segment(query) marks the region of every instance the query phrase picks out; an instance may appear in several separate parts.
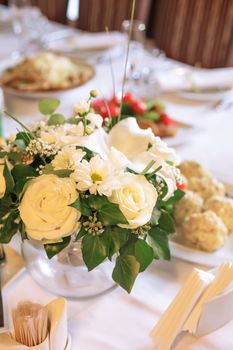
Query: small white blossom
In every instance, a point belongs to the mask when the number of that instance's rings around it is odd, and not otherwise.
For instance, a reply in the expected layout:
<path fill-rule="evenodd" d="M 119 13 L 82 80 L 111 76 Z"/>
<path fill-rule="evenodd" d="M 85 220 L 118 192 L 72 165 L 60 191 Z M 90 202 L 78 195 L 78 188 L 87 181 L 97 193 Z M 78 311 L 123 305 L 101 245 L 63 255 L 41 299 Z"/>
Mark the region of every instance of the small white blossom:
<path fill-rule="evenodd" d="M 76 149 L 75 147 L 69 146 L 71 147 L 67 146 L 60 151 L 58 153 L 55 157 L 52 162 L 51 162 L 54 169 L 56 170 L 63 169 L 67 169 L 74 170 L 75 168 L 85 155 L 86 153 L 80 149 Z"/>
<path fill-rule="evenodd" d="M 75 113 L 79 114 L 80 115 L 84 115 L 82 114 L 88 113 L 88 112 L 90 109 L 90 102 L 84 101 L 85 100 L 81 101 L 74 105 L 74 109 Z"/>

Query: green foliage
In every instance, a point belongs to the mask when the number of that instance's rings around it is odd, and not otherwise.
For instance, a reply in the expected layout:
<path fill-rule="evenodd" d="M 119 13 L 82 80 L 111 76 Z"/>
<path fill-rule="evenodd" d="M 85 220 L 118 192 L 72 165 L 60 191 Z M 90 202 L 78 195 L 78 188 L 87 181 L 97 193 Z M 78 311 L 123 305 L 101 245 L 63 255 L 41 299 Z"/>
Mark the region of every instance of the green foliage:
<path fill-rule="evenodd" d="M 49 244 L 46 244 L 45 243 L 44 248 L 49 259 L 56 255 L 60 252 L 66 247 L 67 247 L 70 242 L 71 238 L 69 235 L 68 237 L 64 237 L 61 242 Z"/>
<path fill-rule="evenodd" d="M 175 224 L 173 219 L 170 214 L 163 209 L 162 208 L 161 213 L 158 223 L 159 227 L 166 232 L 170 234 L 175 232 Z"/>
<path fill-rule="evenodd" d="M 91 195 L 88 200 L 89 206 L 93 209 L 98 211 L 98 218 L 105 226 L 112 225 L 124 224 L 128 224 L 128 222 L 120 210 L 118 205 L 113 203 L 109 202 L 106 196 L 99 196 Z"/>
<path fill-rule="evenodd" d="M 5 163 L 3 173 L 5 179 L 6 185 L 6 193 L 12 192 L 15 184 L 15 182 L 10 170 L 9 167 L 8 163 L 6 161 L 6 165 Z"/>
<path fill-rule="evenodd" d="M 88 206 L 86 202 L 80 198 L 80 197 L 79 195 L 75 202 L 70 205 L 72 207 L 76 209 L 81 212 L 82 215 L 88 217 L 90 216 L 92 212 L 90 208 Z"/>
<path fill-rule="evenodd" d="M 72 172 L 72 170 L 68 169 L 64 169 L 54 170 L 54 169 L 51 163 L 50 164 L 46 164 L 42 170 L 42 173 L 45 174 L 52 174 L 57 176 L 63 178 L 69 177 Z"/>
<path fill-rule="evenodd" d="M 65 123 L 65 118 L 62 114 L 56 113 L 58 114 L 53 114 L 49 117 L 48 124 L 48 125 L 52 126 L 50 125 L 61 125 Z"/>
<path fill-rule="evenodd" d="M 38 175 L 35 169 L 31 166 L 30 165 L 18 164 L 19 165 L 15 165 L 11 172 L 13 177 L 15 181 L 17 181 L 21 180 L 25 178 L 30 178 L 35 177 Z"/>
<path fill-rule="evenodd" d="M 104 261 L 107 256 L 107 250 L 106 245 L 105 238 L 103 235 L 97 236 L 93 236 L 89 234 L 87 234 L 83 237 L 82 242 L 82 249 L 83 259 L 89 271 L 90 271 L 100 264 L 100 263 Z"/>
<path fill-rule="evenodd" d="M 154 257 L 155 259 L 159 259 L 161 258 L 166 260 L 170 260 L 170 251 L 168 243 L 168 238 L 167 233 L 158 227 L 154 226 L 148 231 L 147 239 L 147 243 L 152 247 L 154 253 Z"/>
<path fill-rule="evenodd" d="M 126 229 L 121 228 L 117 226 L 108 226 L 105 230 L 103 234 L 103 235 L 107 249 L 107 255 L 110 260 L 114 254 L 120 251 L 121 247 L 123 247 L 126 242 L 127 242 L 129 235 L 129 231 Z"/>
<path fill-rule="evenodd" d="M 156 122 L 160 120 L 160 116 L 159 113 L 158 113 L 154 111 L 148 111 L 144 113 L 140 119 L 141 120 L 147 120 Z"/>
<path fill-rule="evenodd" d="M 29 132 L 23 131 L 18 133 L 17 133 L 16 137 L 13 143 L 15 145 L 19 147 L 20 148 L 26 148 L 30 142 L 33 138 L 31 134 Z"/>
<path fill-rule="evenodd" d="M 131 292 L 133 286 L 140 269 L 140 265 L 139 263 L 134 256 L 128 255 L 119 255 L 116 260 L 116 264 L 114 269 L 112 275 L 113 280 L 117 283 L 129 293 Z"/>
<path fill-rule="evenodd" d="M 147 242 L 141 239 L 137 239 L 132 241 L 124 247 L 121 250 L 121 255 L 127 255 L 134 256 L 139 263 L 140 264 L 140 268 L 139 272 L 143 272 L 151 263 L 152 262 L 154 257 L 153 250 L 148 244 Z"/>
<path fill-rule="evenodd" d="M 157 225 L 161 214 L 161 211 L 155 206 L 152 212 L 152 215 L 150 221 L 150 225 L 153 225 L 151 226 Z"/>
<path fill-rule="evenodd" d="M 18 218 L 19 214 L 17 210 L 13 210 L 11 211 L 3 217 L 1 217 L 0 224 L 0 243 L 9 243 L 13 236 L 17 233 L 18 229 L 18 223 L 14 221 Z"/>
<path fill-rule="evenodd" d="M 50 115 L 53 114 L 60 104 L 60 101 L 57 99 L 46 98 L 46 99 L 41 100 L 39 103 L 39 110 L 42 114 L 46 115 Z"/>

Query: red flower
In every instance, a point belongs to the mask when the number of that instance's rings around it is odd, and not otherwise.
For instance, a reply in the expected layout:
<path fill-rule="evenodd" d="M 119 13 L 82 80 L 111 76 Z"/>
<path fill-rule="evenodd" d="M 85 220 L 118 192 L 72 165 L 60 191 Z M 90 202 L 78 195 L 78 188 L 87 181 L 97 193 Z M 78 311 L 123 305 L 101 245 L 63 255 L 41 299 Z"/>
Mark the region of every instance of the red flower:
<path fill-rule="evenodd" d="M 176 184 L 177 188 L 183 191 L 187 190 L 186 189 L 186 185 L 183 183 L 179 183 L 177 182 Z"/>
<path fill-rule="evenodd" d="M 176 123 L 168 114 L 164 113 L 163 112 L 160 116 L 160 121 L 166 125 L 171 125 L 175 126 L 176 124 Z"/>

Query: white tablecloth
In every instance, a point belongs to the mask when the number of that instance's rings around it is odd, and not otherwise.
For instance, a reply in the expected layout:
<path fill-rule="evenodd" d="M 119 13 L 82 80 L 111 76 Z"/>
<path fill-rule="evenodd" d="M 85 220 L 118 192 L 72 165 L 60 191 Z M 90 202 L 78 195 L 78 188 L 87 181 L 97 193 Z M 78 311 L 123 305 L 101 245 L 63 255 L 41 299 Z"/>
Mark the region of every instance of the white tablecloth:
<path fill-rule="evenodd" d="M 149 335 L 151 330 L 163 312 L 175 296 L 181 285 L 195 266 L 174 258 L 169 262 L 154 262 L 147 271 L 138 277 L 134 289 L 130 295 L 119 288 L 108 294 L 88 301 L 76 302 L 69 302 L 69 330 L 72 336 L 72 350 L 152 350 L 153 348 Z M 202 128 L 201 132 L 191 138 L 190 142 L 180 145 L 177 149 L 182 158 L 199 160 L 218 177 L 228 182 L 233 182 L 233 109 L 218 112 L 210 108 L 208 104 L 183 105 L 167 102 L 168 110 L 173 116 L 181 120 L 195 124 Z M 186 334 L 179 339 L 172 349 L 179 350 L 233 350 L 233 340 L 232 333 L 233 321 L 214 333 L 198 339 Z M 11 285 L 4 290 L 4 304 L 7 311 L 19 300 L 30 299 L 45 303 L 55 297 L 38 287 L 26 271 Z M 105 62 L 96 66 L 97 72 L 96 77 L 80 89 L 76 99 L 87 97 L 91 88 L 99 89 L 108 96 L 111 86 L 111 77 L 109 64 Z M 116 73 L 116 85 L 119 86 L 123 64 L 122 59 L 114 60 L 114 69 Z M 15 131 L 16 125 L 8 119 L 4 119 L 4 130 L 7 135 Z M 8 33 L 2 34 L 8 45 L 8 50 L 13 40 L 12 35 Z M 62 103 L 66 106 L 76 101 L 67 99 Z M 1 58 L 4 53 L 4 47 L 0 42 Z M 0 64 L 4 65 L 8 61 L 7 56 Z M 24 121 L 28 122 L 29 118 L 27 114 Z M 29 110 L 30 105 L 26 105 Z"/>

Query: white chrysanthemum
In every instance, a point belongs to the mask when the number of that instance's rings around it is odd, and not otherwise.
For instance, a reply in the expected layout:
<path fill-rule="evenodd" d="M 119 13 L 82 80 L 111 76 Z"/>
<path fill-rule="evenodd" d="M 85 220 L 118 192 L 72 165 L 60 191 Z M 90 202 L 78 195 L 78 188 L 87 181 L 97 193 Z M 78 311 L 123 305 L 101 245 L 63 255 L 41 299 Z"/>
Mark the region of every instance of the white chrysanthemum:
<path fill-rule="evenodd" d="M 76 113 L 81 115 L 87 113 L 90 109 L 90 102 L 84 101 L 85 100 L 81 101 L 74 105 L 75 114 Z"/>
<path fill-rule="evenodd" d="M 75 147 L 70 146 L 66 146 L 56 155 L 52 162 L 51 162 L 54 169 L 57 170 L 62 169 L 66 169 L 75 170 L 75 168 L 85 155 L 86 153 L 80 149 L 76 149 Z"/>
<path fill-rule="evenodd" d="M 115 188 L 119 185 L 116 170 L 108 160 L 102 160 L 98 154 L 89 161 L 83 160 L 81 161 L 76 170 L 71 176 L 77 183 L 77 189 L 81 191 L 85 191 L 89 190 L 92 195 L 98 193 L 102 195 L 110 196 Z"/>
<path fill-rule="evenodd" d="M 66 131 L 63 125 L 58 127 L 49 127 L 45 130 L 42 130 L 40 133 L 40 137 L 39 137 L 41 141 L 54 146 L 59 147 L 63 144 L 62 139 L 66 134 Z"/>

